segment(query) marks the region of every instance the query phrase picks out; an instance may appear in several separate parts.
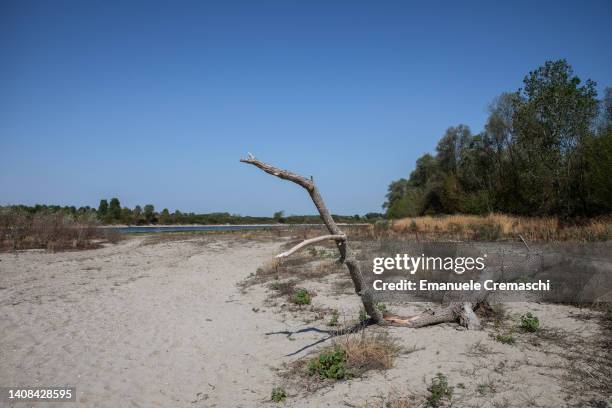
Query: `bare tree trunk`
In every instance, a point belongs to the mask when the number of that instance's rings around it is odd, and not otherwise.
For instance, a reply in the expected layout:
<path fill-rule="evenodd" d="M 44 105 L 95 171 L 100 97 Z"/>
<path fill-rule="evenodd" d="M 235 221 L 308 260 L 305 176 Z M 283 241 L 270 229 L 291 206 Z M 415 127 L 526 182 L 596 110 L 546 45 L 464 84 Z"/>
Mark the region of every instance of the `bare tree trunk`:
<path fill-rule="evenodd" d="M 309 194 L 330 234 L 334 236 L 345 236 L 333 219 L 326 206 L 316 186 L 312 177 L 309 179 L 288 171 L 271 166 L 256 159 L 250 153 L 248 158 L 240 160 L 241 162 L 251 164 L 270 174 L 285 180 L 291 181 L 303 187 Z M 335 240 L 340 256 L 340 261 L 346 265 L 354 285 L 355 292 L 360 296 L 366 312 L 373 323 L 380 323 L 384 320 L 382 314 L 377 308 L 373 298 L 372 289 L 366 286 L 358 263 L 349 247 L 347 238 Z"/>
<path fill-rule="evenodd" d="M 372 287 L 366 286 L 358 263 L 350 249 L 348 239 L 336 224 L 328 210 L 312 178 L 307 178 L 285 170 L 274 167 L 258 160 L 249 153 L 248 158 L 240 160 L 241 162 L 251 164 L 270 174 L 285 180 L 292 181 L 307 190 L 330 234 L 302 242 L 278 257 L 285 257 L 307 245 L 329 239 L 334 239 L 340 255 L 339 261 L 346 265 L 354 285 L 355 291 L 360 297 L 366 312 L 370 317 L 370 323 L 383 324 L 389 324 L 397 326 L 416 328 L 447 322 L 458 322 L 469 329 L 481 329 L 481 324 L 473 309 L 478 306 L 478 302 L 459 302 L 451 303 L 448 307 L 435 311 L 428 311 L 416 316 L 408 317 L 403 317 L 387 314 L 383 315 L 376 307 Z"/>
<path fill-rule="evenodd" d="M 447 307 L 437 310 L 426 311 L 419 315 L 408 317 L 392 316 L 394 315 L 385 316 L 385 320 L 390 324 L 396 326 L 401 326 L 413 328 L 419 328 L 442 323 L 458 322 L 460 324 L 471 330 L 477 330 L 481 329 L 481 324 L 479 319 L 474 310 L 477 305 L 476 303 L 464 302 L 462 303 L 452 303 Z"/>

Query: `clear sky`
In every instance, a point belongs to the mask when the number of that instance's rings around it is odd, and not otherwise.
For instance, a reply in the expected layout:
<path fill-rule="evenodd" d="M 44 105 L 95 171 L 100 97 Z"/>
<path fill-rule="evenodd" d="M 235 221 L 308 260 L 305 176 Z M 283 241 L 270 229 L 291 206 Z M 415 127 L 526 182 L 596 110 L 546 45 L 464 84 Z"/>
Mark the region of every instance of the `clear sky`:
<path fill-rule="evenodd" d="M 249 151 L 265 161 L 314 177 L 333 213 L 351 214 L 380 211 L 389 181 L 408 176 L 417 157 L 433 149 L 446 128 L 464 122 L 476 133 L 482 129 L 490 101 L 501 92 L 519 89 L 524 75 L 549 59 L 566 58 L 581 78 L 596 80 L 600 94 L 605 86 L 612 86 L 612 5 L 611 1 L 490 2 L 324 1 L 166 2 L 142 1 L 59 1 L 0 0 L 0 204 L 38 203 L 98 206 L 99 198 L 119 197 L 124 205 L 153 203 L 157 209 L 266 215 L 281 209 L 288 214 L 314 213 L 314 208 L 303 190 L 237 161 Z"/>

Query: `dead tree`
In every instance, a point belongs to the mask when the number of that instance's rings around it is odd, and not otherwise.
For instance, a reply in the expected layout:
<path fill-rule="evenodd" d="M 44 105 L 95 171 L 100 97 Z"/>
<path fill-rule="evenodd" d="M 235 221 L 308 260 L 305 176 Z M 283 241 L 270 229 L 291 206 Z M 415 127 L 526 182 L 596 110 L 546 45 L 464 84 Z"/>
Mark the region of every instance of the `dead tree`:
<path fill-rule="evenodd" d="M 382 313 L 376 306 L 373 294 L 373 288 L 366 285 L 358 263 L 350 249 L 348 238 L 340 229 L 333 219 L 320 194 L 312 177 L 307 178 L 286 170 L 280 169 L 260 161 L 249 153 L 247 159 L 240 159 L 241 162 L 253 165 L 267 173 L 295 183 L 306 189 L 324 222 L 329 234 L 306 240 L 296 245 L 287 251 L 278 255 L 277 258 L 287 257 L 305 246 L 326 240 L 334 240 L 340 255 L 339 262 L 345 264 L 347 268 L 354 285 L 355 291 L 360 297 L 366 312 L 370 317 L 369 323 L 409 327 L 417 328 L 445 322 L 458 322 L 469 329 L 480 329 L 480 322 L 473 310 L 479 304 L 475 302 L 461 302 L 453 303 L 447 307 L 436 311 L 428 311 L 416 316 L 408 317 L 403 317 Z"/>

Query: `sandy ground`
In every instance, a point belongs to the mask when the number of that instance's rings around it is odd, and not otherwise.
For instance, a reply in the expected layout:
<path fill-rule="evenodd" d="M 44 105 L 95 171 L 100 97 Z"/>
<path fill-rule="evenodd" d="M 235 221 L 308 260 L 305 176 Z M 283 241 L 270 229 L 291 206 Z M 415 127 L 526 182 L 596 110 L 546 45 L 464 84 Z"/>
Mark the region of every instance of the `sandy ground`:
<path fill-rule="evenodd" d="M 169 241 L 137 237 L 98 250 L 56 253 L 32 251 L 0 255 L 0 386 L 77 386 L 77 403 L 49 404 L 54 407 L 243 407 L 269 406 L 271 388 L 284 384 L 283 367 L 317 348 L 287 356 L 325 336 L 311 331 L 289 337 L 265 333 L 324 326 L 324 322 L 306 323 L 300 313 L 288 312 L 281 304 L 270 304 L 266 285 L 254 285 L 243 292 L 237 285 L 279 250 L 280 242 L 208 237 Z M 580 385 L 570 374 L 571 365 L 582 364 L 563 355 L 564 344 L 536 344 L 545 340 L 518 336 L 519 343 L 511 346 L 494 341 L 492 330 L 462 331 L 456 325 L 446 324 L 417 330 L 397 328 L 387 329 L 406 350 L 389 371 L 368 373 L 363 377 L 311 392 L 288 386 L 289 397 L 284 406 L 361 406 L 382 401 L 391 393 L 413 394 L 417 400 L 425 395 L 428 382 L 437 372 L 444 372 L 455 389 L 455 406 L 521 407 L 525 406 L 562 407 L 581 398 L 612 406 L 612 401 L 589 390 L 575 391 Z M 592 318 L 569 306 L 515 304 L 509 312 L 515 316 L 528 309 L 537 313 L 548 332 L 587 340 L 599 335 L 600 327 Z M 359 308 L 357 296 L 333 292 L 333 281 L 347 277 L 334 276 L 308 284 L 316 291 L 315 306 L 338 308 L 343 316 L 356 314 Z"/>

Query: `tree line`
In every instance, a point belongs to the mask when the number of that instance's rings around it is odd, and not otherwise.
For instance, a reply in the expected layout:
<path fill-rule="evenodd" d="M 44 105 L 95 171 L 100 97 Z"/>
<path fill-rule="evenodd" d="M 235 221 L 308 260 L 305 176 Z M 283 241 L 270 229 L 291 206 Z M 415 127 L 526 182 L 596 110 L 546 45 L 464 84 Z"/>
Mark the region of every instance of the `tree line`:
<path fill-rule="evenodd" d="M 275 212 L 272 217 L 244 216 L 222 212 L 199 214 L 191 212 L 182 212 L 178 210 L 171 212 L 166 208 L 157 212 L 153 204 L 137 205 L 133 208 L 122 206 L 119 199 L 115 197 L 109 200 L 105 199 L 100 200 L 98 208 L 87 206 L 78 207 L 72 206 L 44 205 L 37 204 L 33 206 L 17 205 L 3 208 L 5 209 L 31 217 L 37 214 L 60 214 L 68 215 L 75 219 L 94 219 L 100 223 L 110 225 L 115 224 L 138 225 L 159 224 L 163 225 L 176 224 L 198 224 L 209 225 L 232 224 L 261 224 L 276 223 L 299 224 L 317 224 L 322 222 L 319 215 L 295 215 L 285 216 L 283 211 Z M 372 222 L 382 218 L 384 214 L 371 212 L 361 216 L 332 215 L 337 222 L 349 223 L 362 222 Z"/>
<path fill-rule="evenodd" d="M 514 92 L 503 93 L 491 103 L 488 117 L 483 132 L 474 135 L 467 125 L 461 124 L 448 128 L 437 145 L 435 154 L 425 154 L 417 160 L 415 168 L 408 177 L 394 181 L 389 185 L 384 208 L 389 219 L 432 214 L 452 214 L 457 213 L 480 214 L 495 212 L 532 216 L 556 216 L 560 218 L 592 217 L 612 212 L 612 88 L 606 88 L 603 99 L 598 99 L 595 83 L 591 79 L 581 82 L 565 59 L 547 62 L 525 76 L 522 87 Z"/>

